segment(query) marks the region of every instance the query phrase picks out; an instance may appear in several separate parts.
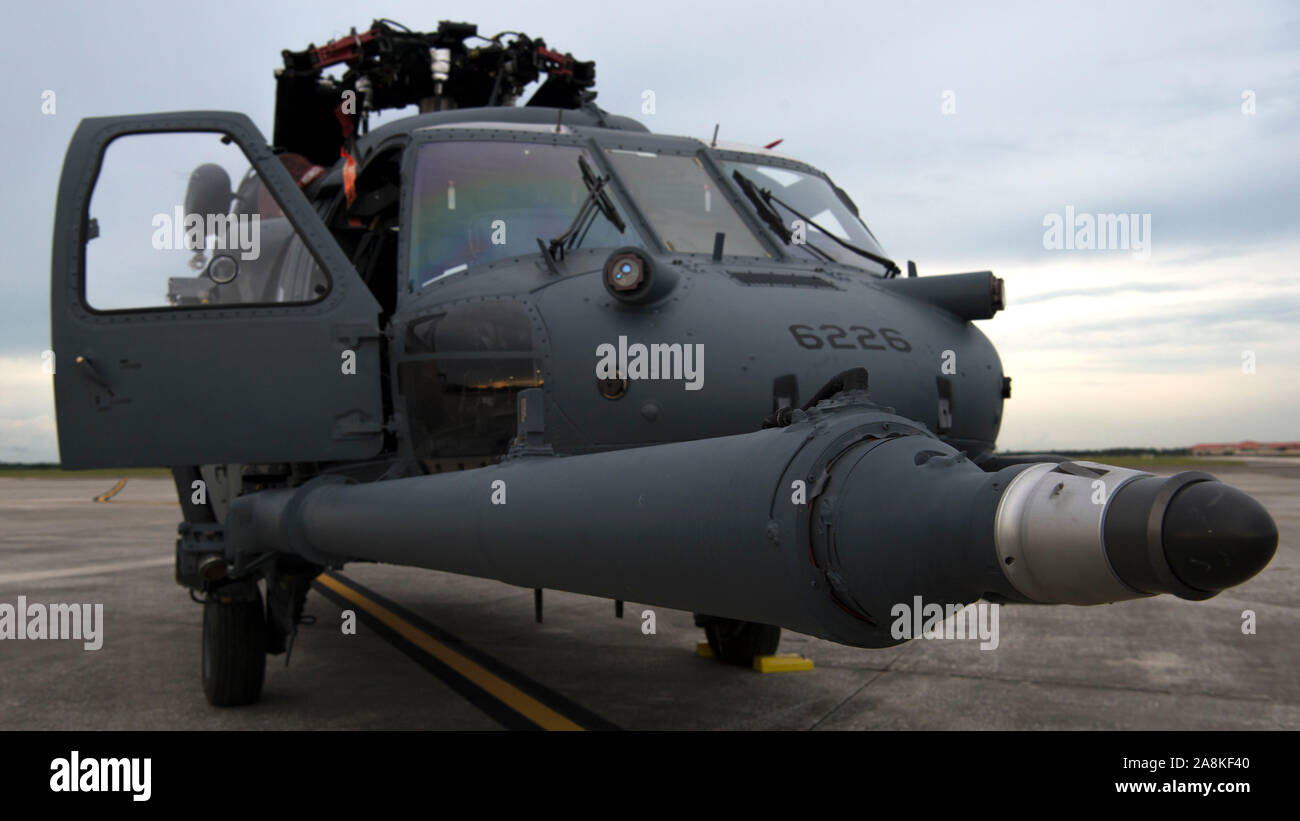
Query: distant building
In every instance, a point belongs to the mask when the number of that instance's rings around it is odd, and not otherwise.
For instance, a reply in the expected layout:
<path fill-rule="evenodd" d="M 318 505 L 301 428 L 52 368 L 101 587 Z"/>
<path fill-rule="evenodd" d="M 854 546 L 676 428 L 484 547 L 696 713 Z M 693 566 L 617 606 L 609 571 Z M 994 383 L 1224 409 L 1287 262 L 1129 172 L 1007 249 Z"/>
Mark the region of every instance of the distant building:
<path fill-rule="evenodd" d="M 1236 443 L 1220 443 L 1214 444 L 1206 443 L 1193 445 L 1190 449 L 1193 456 L 1222 456 L 1241 455 L 1264 456 L 1300 456 L 1300 442 L 1259 442 L 1247 440 Z"/>

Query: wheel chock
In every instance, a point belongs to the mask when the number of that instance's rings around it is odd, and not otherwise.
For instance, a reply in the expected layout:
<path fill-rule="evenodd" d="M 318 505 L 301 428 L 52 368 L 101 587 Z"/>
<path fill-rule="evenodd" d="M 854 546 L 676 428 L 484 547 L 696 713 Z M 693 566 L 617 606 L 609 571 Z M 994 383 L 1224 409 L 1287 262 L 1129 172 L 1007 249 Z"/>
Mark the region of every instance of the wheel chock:
<path fill-rule="evenodd" d="M 772 673 L 806 671 L 814 669 L 814 664 L 812 660 L 793 653 L 780 654 L 761 656 L 754 656 L 753 669 L 761 673 Z"/>

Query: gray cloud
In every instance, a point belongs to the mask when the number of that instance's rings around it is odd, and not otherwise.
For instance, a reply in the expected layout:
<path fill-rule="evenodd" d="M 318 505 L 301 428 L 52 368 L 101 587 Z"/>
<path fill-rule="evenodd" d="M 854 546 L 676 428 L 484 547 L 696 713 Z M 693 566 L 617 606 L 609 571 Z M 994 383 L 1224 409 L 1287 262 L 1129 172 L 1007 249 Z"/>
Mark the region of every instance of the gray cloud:
<path fill-rule="evenodd" d="M 1125 293 L 1160 293 L 1192 290 L 1194 286 L 1176 283 L 1154 282 L 1133 282 L 1106 287 L 1061 289 L 1020 298 L 1011 298 L 1011 306 L 1021 306 L 1071 297 L 1091 297 L 1100 298 Z"/>
<path fill-rule="evenodd" d="M 1149 336 L 1166 327 L 1194 327 L 1201 331 L 1212 328 L 1280 326 L 1290 332 L 1300 328 L 1300 300 L 1293 296 L 1289 298 L 1264 297 L 1239 299 L 1210 303 L 1201 302 L 1186 306 L 1169 307 L 1154 315 L 1144 315 L 1138 320 L 1132 317 L 1113 318 L 1097 321 L 1072 323 L 1071 332 L 1082 334 L 1128 330 L 1140 330 Z"/>

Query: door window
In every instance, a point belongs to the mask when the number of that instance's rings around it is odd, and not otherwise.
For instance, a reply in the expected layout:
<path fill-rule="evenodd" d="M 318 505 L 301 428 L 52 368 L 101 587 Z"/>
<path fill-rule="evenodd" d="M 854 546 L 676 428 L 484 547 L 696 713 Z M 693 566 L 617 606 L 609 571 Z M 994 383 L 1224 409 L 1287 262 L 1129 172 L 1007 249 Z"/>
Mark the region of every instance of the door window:
<path fill-rule="evenodd" d="M 255 176 L 243 151 L 225 135 L 213 132 L 171 132 L 122 135 L 107 145 L 88 209 L 89 227 L 85 252 L 85 304 L 97 311 L 260 304 L 298 304 L 319 301 L 329 292 L 329 281 L 265 185 Z"/>

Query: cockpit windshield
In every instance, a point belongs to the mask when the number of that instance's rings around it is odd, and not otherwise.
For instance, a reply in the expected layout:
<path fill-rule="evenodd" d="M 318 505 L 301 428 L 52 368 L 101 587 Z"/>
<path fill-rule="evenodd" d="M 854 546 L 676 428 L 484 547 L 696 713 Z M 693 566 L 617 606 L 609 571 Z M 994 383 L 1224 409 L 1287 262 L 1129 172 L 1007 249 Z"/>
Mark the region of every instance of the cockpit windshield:
<path fill-rule="evenodd" d="M 538 252 L 538 240 L 547 243 L 569 231 L 590 193 L 578 158 L 599 169 L 590 149 L 575 145 L 481 140 L 437 140 L 419 146 L 413 181 L 408 268 L 409 281 L 414 289 L 471 267 Z M 724 255 L 770 258 L 772 254 L 696 154 L 606 147 L 601 153 L 637 209 L 669 252 L 711 254 L 717 233 L 724 234 Z M 725 183 L 741 188 L 742 198 L 790 255 L 816 262 L 832 261 L 876 272 L 896 267 L 884 257 L 878 242 L 828 180 L 815 173 L 733 154 L 719 159 Z M 605 248 L 647 244 L 630 221 L 621 232 L 613 219 L 599 215 L 565 242 L 566 247 Z M 617 213 L 630 213 L 612 186 L 603 187 Z"/>
<path fill-rule="evenodd" d="M 577 158 L 591 155 L 578 146 L 481 140 L 429 142 L 419 147 L 414 178 L 408 277 L 414 289 L 472 266 L 538 252 L 537 239 L 545 241 L 564 233 L 589 195 Z M 592 248 L 644 245 L 632 226 L 621 232 L 607 219 L 597 218 L 579 241 L 581 247 Z M 616 207 L 625 211 L 612 190 L 608 192 Z"/>
<path fill-rule="evenodd" d="M 712 253 L 717 232 L 724 233 L 724 253 L 728 255 L 771 257 L 746 224 L 740 215 L 716 189 L 716 182 L 704 168 L 698 157 L 619 149 L 607 149 L 606 156 L 668 251 L 683 253 Z"/>
<path fill-rule="evenodd" d="M 876 270 L 883 267 L 826 236 L 821 229 L 856 247 L 880 256 L 884 255 L 874 235 L 848 207 L 825 178 L 803 171 L 757 162 L 723 161 L 724 174 L 730 181 L 737 170 L 758 189 L 770 194 L 769 206 L 779 217 L 786 229 L 794 233 L 796 237 L 789 246 L 791 252 L 817 260 L 824 260 L 828 257 L 842 264 Z M 803 227 L 795 226 L 800 219 L 803 214 Z"/>

